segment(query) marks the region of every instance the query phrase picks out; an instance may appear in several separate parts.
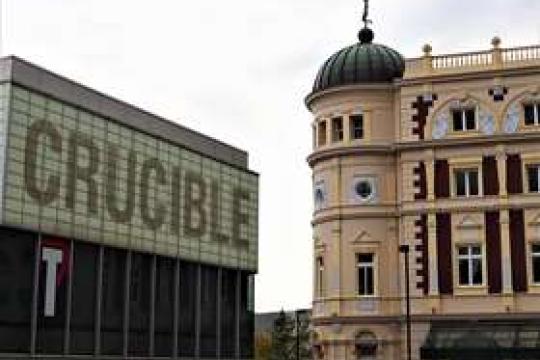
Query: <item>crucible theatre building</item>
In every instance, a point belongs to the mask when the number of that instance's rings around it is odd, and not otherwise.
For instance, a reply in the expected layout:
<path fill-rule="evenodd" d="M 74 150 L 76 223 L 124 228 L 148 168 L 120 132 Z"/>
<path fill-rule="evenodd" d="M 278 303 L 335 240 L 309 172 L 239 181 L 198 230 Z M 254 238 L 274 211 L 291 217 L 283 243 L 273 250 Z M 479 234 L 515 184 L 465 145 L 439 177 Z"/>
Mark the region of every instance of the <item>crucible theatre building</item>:
<path fill-rule="evenodd" d="M 500 39 L 494 38 L 490 50 L 435 56 L 427 44 L 420 58 L 405 59 L 395 50 L 373 42 L 375 35 L 366 25 L 360 32 L 358 42 L 335 53 L 321 67 L 305 103 L 313 115 L 313 151 L 308 158 L 313 174 L 315 211 L 313 215 L 314 277 L 313 323 L 315 356 L 319 359 L 407 359 L 407 272 L 410 279 L 411 359 L 540 359 L 540 45 L 502 49 Z"/>
<path fill-rule="evenodd" d="M 257 269 L 258 209 L 258 175 L 249 170 L 247 153 L 185 128 L 61 77 L 15 57 L 0 58 L 0 358 L 118 358 L 253 359 L 254 306 L 253 277 Z"/>

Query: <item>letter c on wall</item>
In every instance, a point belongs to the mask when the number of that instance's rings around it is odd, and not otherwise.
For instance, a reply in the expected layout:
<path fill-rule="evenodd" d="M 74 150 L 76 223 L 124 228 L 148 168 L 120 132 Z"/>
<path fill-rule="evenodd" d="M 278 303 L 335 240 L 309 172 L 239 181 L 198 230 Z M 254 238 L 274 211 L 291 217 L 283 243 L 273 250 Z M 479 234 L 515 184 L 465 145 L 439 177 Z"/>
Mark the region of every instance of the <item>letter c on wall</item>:
<path fill-rule="evenodd" d="M 53 152 L 60 154 L 62 149 L 62 140 L 61 136 L 55 128 L 53 124 L 45 120 L 38 120 L 29 127 L 26 140 L 25 153 L 25 157 L 24 176 L 26 189 L 30 196 L 34 199 L 41 205 L 46 205 L 52 202 L 59 195 L 60 187 L 60 177 L 57 175 L 50 175 L 47 180 L 47 185 L 45 189 L 40 189 L 36 177 L 37 158 L 38 154 L 37 150 L 41 135 L 45 135 L 50 141 L 50 146 Z"/>

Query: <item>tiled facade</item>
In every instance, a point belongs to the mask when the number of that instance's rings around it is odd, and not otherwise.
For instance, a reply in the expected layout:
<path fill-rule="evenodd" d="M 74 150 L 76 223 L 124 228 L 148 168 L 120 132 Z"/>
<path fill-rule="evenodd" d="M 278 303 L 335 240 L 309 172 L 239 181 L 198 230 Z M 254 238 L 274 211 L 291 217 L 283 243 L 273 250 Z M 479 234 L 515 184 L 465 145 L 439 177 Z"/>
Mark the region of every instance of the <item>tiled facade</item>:
<path fill-rule="evenodd" d="M 407 60 L 404 77 L 388 84 L 359 84 L 340 86 L 308 96 L 306 102 L 314 117 L 314 150 L 307 160 L 313 170 L 314 188 L 323 190 L 315 199 L 313 222 L 315 258 L 313 316 L 316 355 L 321 359 L 405 359 L 405 321 L 404 256 L 397 251 L 400 244 L 409 245 L 413 359 L 439 358 L 429 354 L 427 342 L 440 323 L 448 322 L 465 327 L 471 321 L 480 321 L 496 326 L 509 322 L 537 326 L 540 321 L 540 263 L 535 266 L 533 253 L 540 242 L 540 199 L 536 169 L 540 162 L 540 46 L 500 49 L 500 40 L 494 39 L 491 51 L 434 57 L 429 46 L 424 47 L 424 57 Z M 349 118 L 354 115 L 363 115 L 363 138 L 353 140 Z M 343 121 L 343 140 L 332 142 L 332 119 L 338 117 Z M 322 128 L 326 132 L 324 145 L 319 132 Z"/>

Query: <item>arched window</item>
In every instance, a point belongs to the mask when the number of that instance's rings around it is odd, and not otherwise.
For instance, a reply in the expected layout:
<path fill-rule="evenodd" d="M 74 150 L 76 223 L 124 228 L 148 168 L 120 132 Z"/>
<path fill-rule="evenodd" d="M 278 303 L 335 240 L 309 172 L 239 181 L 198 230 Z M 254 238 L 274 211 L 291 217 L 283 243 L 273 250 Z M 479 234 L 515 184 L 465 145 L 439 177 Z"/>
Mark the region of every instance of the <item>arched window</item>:
<path fill-rule="evenodd" d="M 378 342 L 376 336 L 371 332 L 367 331 L 363 331 L 358 333 L 355 338 L 355 352 L 357 360 L 373 360 L 377 358 Z"/>

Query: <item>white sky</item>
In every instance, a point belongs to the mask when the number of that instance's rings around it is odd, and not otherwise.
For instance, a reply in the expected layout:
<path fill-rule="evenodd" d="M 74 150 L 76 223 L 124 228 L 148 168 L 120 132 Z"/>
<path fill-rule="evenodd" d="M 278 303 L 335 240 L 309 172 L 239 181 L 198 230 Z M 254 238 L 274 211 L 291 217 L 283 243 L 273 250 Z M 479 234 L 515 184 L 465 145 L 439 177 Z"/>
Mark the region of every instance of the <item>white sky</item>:
<path fill-rule="evenodd" d="M 303 105 L 303 98 L 308 94 L 319 66 L 334 52 L 356 40 L 363 5 L 361 0 L 229 0 L 176 1 L 172 0 L 0 0 L 2 4 L 3 54 L 14 54 L 101 91 L 246 150 L 250 153 L 250 167 L 261 174 L 260 191 L 260 265 L 256 283 L 256 311 L 268 311 L 310 306 L 312 282 L 312 242 L 310 221 L 312 208 L 310 170 L 305 161 L 311 146 L 310 115 Z M 408 57 L 420 56 L 422 45 L 430 41 L 435 53 L 488 49 L 492 37 L 499 34 L 505 46 L 540 44 L 540 0 L 372 0 L 371 14 L 377 42 L 385 43 Z"/>

